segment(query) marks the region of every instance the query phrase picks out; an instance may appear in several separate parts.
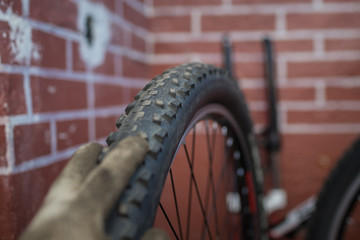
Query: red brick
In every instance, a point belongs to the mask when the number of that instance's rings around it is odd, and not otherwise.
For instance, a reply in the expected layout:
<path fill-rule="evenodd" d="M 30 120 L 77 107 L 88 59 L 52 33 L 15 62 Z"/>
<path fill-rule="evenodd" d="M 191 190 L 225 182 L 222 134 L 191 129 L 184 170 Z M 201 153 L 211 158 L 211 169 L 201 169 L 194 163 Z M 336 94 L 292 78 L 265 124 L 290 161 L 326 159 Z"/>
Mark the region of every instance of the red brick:
<path fill-rule="evenodd" d="M 342 154 L 344 150 L 348 148 L 351 143 L 357 136 L 356 132 L 353 134 L 289 134 L 283 136 L 282 140 L 283 146 L 281 154 L 281 162 L 282 168 L 286 171 L 283 171 L 284 186 L 288 193 L 289 204 L 288 209 L 292 208 L 311 195 L 316 194 L 322 185 L 324 179 L 328 174 L 331 169 Z"/>
<path fill-rule="evenodd" d="M 72 67 L 75 71 L 79 71 L 84 72 L 86 70 L 86 66 L 84 61 L 82 59 L 80 55 L 80 51 L 79 47 L 80 47 L 78 42 L 73 42 L 72 45 L 72 49 L 73 65 Z"/>
<path fill-rule="evenodd" d="M 330 111 L 324 110 L 312 111 L 308 110 L 310 111 L 289 111 L 288 114 L 288 122 L 291 123 L 301 123 L 299 124 L 306 123 L 359 123 L 360 121 L 360 111 L 354 111 L 342 110 Z"/>
<path fill-rule="evenodd" d="M 150 30 L 155 33 L 160 32 L 189 32 L 190 30 L 190 16 L 158 16 L 152 18 L 150 24 Z"/>
<path fill-rule="evenodd" d="M 69 0 L 41 1 L 43 0 L 32 0 L 30 10 L 30 17 L 33 19 L 44 22 L 53 24 L 61 27 L 68 28 L 73 30 L 77 30 L 77 5 L 73 2 Z"/>
<path fill-rule="evenodd" d="M 4 167 L 8 166 L 6 155 L 7 148 L 7 144 L 6 137 L 5 128 L 4 126 L 0 126 L 0 167 Z"/>
<path fill-rule="evenodd" d="M 114 55 L 110 53 L 106 53 L 105 58 L 102 64 L 94 69 L 95 72 L 107 75 L 115 75 L 115 68 L 114 59 Z"/>
<path fill-rule="evenodd" d="M 115 0 L 105 0 L 107 1 L 101 0 L 90 0 L 93 2 L 101 4 L 106 6 L 107 9 L 113 12 L 115 12 Z"/>
<path fill-rule="evenodd" d="M 262 53 L 263 51 L 263 46 L 261 41 L 242 41 L 240 42 L 233 42 L 233 47 L 236 52 L 241 53 Z"/>
<path fill-rule="evenodd" d="M 123 59 L 123 74 L 125 77 L 144 78 L 148 77 L 149 71 L 149 65 L 142 62 L 137 61 L 124 56 Z"/>
<path fill-rule="evenodd" d="M 34 112 L 46 112 L 53 111 L 70 110 L 83 109 L 87 107 L 87 99 L 86 84 L 81 82 L 76 82 L 65 80 L 54 80 L 46 78 L 32 76 L 31 79 L 31 85 L 33 100 L 33 108 Z"/>
<path fill-rule="evenodd" d="M 256 111 L 252 110 L 254 111 L 250 111 L 251 118 L 255 124 L 259 124 L 263 125 L 267 124 L 268 118 L 268 113 L 265 111 Z"/>
<path fill-rule="evenodd" d="M 10 37 L 10 27 L 8 23 L 6 22 L 0 21 L 0 33 L 1 39 L 0 43 L 1 59 L 1 63 L 10 64 L 19 64 L 19 62 L 17 62 L 14 60 L 14 56 L 11 50 L 10 43 L 11 41 L 9 37 Z"/>
<path fill-rule="evenodd" d="M 137 94 L 138 93 L 142 90 L 142 88 L 138 88 L 134 87 L 136 88 L 130 88 L 130 99 L 129 103 L 132 102 Z"/>
<path fill-rule="evenodd" d="M 276 52 L 296 52 L 313 51 L 313 41 L 311 40 L 282 40 L 278 41 L 275 41 L 275 48 Z"/>
<path fill-rule="evenodd" d="M 288 62 L 288 77 L 292 78 L 295 77 L 332 77 L 341 76 L 345 77 L 360 76 L 360 61 L 356 60 L 352 61 L 348 61 L 321 61 L 311 62 L 313 61 L 305 62 Z"/>
<path fill-rule="evenodd" d="M 314 100 L 315 96 L 315 92 L 314 88 L 306 87 L 281 87 L 283 88 L 278 88 L 277 93 L 278 91 L 278 99 L 281 101 L 299 101 L 310 100 Z M 247 101 L 267 101 L 267 94 L 266 89 L 262 88 L 257 88 L 253 89 L 245 89 L 244 92 Z"/>
<path fill-rule="evenodd" d="M 248 89 L 244 89 L 243 92 L 245 96 L 247 102 L 252 101 L 266 101 L 266 92 L 264 88 L 246 88 Z M 240 81 L 241 83 L 241 80 Z"/>
<path fill-rule="evenodd" d="M 314 100 L 315 98 L 315 89 L 310 87 L 289 87 L 287 88 L 279 88 L 279 100 L 281 101 L 285 100 L 286 101 L 295 101 Z"/>
<path fill-rule="evenodd" d="M 22 1 L 14 0 L 4 0 L 0 5 L 0 10 L 4 12 L 5 12 L 10 8 L 12 11 L 12 13 L 16 13 L 14 14 L 21 16 L 22 14 Z"/>
<path fill-rule="evenodd" d="M 161 54 L 164 53 L 221 53 L 222 50 L 220 42 L 205 42 L 198 40 L 200 41 L 178 42 L 155 42 L 155 53 Z M 275 46 L 276 52 L 288 52 L 309 51 L 313 50 L 313 40 L 275 40 Z M 263 53 L 263 46 L 261 41 L 244 41 L 238 42 L 234 41 L 233 44 L 234 51 L 238 53 Z"/>
<path fill-rule="evenodd" d="M 22 114 L 26 113 L 26 107 L 23 84 L 23 78 L 21 75 L 13 74 L 0 74 L 0 116 L 7 115 L 13 115 Z"/>
<path fill-rule="evenodd" d="M 155 5 L 153 6 L 176 6 L 174 5 L 182 6 L 201 5 L 216 5 L 221 4 L 221 0 L 183 0 L 172 2 L 173 1 L 163 0 L 154 0 L 153 4 Z"/>
<path fill-rule="evenodd" d="M 115 124 L 117 119 L 120 115 L 121 114 L 119 111 L 118 115 L 115 116 L 101 117 L 96 118 L 96 139 L 107 137 L 109 133 L 115 131 L 116 129 L 116 128 Z"/>
<path fill-rule="evenodd" d="M 123 106 L 127 106 L 129 104 L 133 101 L 135 96 L 143 87 L 129 86 L 123 86 L 121 95 L 122 94 L 121 98 L 122 104 Z M 142 84 L 145 86 L 146 84 L 147 83 Z M 119 114 L 118 112 L 117 114 Z"/>
<path fill-rule="evenodd" d="M 5 177 L 0 177 L 0 201 L 0 206 L 1 212 L 0 225 L 1 239 L 18 239 L 19 235 L 23 231 L 35 214 L 41 205 L 45 195 L 53 182 L 63 168 L 67 161 L 64 160 L 45 167 Z"/>
<path fill-rule="evenodd" d="M 275 16 L 268 14 L 254 14 L 250 15 L 216 15 L 210 16 L 204 15 L 201 21 L 202 23 L 202 31 L 231 31 L 235 30 L 246 31 L 269 30 L 274 30 L 275 26 Z"/>
<path fill-rule="evenodd" d="M 310 3 L 313 1 L 311 0 L 290 0 L 292 1 L 286 0 L 233 0 L 233 3 L 236 4 L 283 4 L 300 3 Z"/>
<path fill-rule="evenodd" d="M 325 40 L 325 49 L 328 51 L 350 50 L 355 50 L 360 51 L 360 39 L 329 39 Z"/>
<path fill-rule="evenodd" d="M 15 222 L 17 222 L 12 220 L 13 216 L 11 196 L 11 191 L 10 176 L 0 176 L 0 210 L 1 214 L 0 221 L 0 226 L 1 238 L 5 240 L 5 239 L 14 240 L 15 238 Z"/>
<path fill-rule="evenodd" d="M 105 1 L 101 0 L 104 4 L 105 2 L 105 4 L 108 9 L 109 10 L 113 12 L 115 12 L 115 0 L 109 0 Z"/>
<path fill-rule="evenodd" d="M 124 77 L 123 76 L 122 73 L 122 55 L 114 55 L 114 76 L 120 78 Z"/>
<path fill-rule="evenodd" d="M 209 42 L 195 41 L 191 41 L 189 42 L 156 42 L 155 45 L 155 53 L 159 54 L 178 53 L 202 53 L 220 53 L 221 49 L 221 47 L 220 42 Z"/>
<path fill-rule="evenodd" d="M 85 143 L 89 141 L 88 134 L 88 120 L 86 119 L 75 119 L 77 120 L 73 120 L 61 121 L 57 122 L 57 150 L 61 150 L 81 144 Z"/>
<path fill-rule="evenodd" d="M 326 96 L 327 100 L 333 100 L 337 101 L 348 100 L 352 100 L 359 101 L 360 99 L 360 87 L 327 87 L 326 90 Z"/>
<path fill-rule="evenodd" d="M 124 43 L 124 34 L 127 32 L 123 30 L 122 27 L 116 24 L 112 24 L 112 36 L 111 43 L 115 45 L 123 45 Z"/>
<path fill-rule="evenodd" d="M 40 123 L 38 124 L 33 124 L 16 126 L 14 129 L 14 141 L 15 161 L 17 165 L 28 160 L 38 157 L 50 154 L 51 150 L 51 136 L 50 127 L 49 123 Z"/>
<path fill-rule="evenodd" d="M 131 7 L 131 6 L 124 2 L 123 5 L 123 13 L 124 19 L 137 26 L 147 29 L 149 28 L 149 19 L 142 13 L 140 13 Z"/>
<path fill-rule="evenodd" d="M 263 78 L 264 76 L 264 67 L 262 62 L 240 62 L 236 63 L 236 76 L 239 78 Z"/>
<path fill-rule="evenodd" d="M 287 25 L 288 29 L 320 29 L 341 28 L 360 28 L 360 13 L 324 13 L 322 14 L 291 14 L 287 15 Z"/>
<path fill-rule="evenodd" d="M 358 0 L 324 0 L 324 2 L 337 2 L 341 3 L 346 2 L 353 2 L 358 3 Z"/>
<path fill-rule="evenodd" d="M 155 64 L 157 65 L 152 65 L 150 66 L 149 79 L 151 79 L 158 75 L 163 73 L 164 71 L 177 65 L 179 64 Z"/>
<path fill-rule="evenodd" d="M 146 50 L 146 43 L 144 39 L 140 37 L 136 36 L 138 35 L 133 34 L 132 37 L 131 46 L 132 48 L 141 52 L 145 52 Z"/>
<path fill-rule="evenodd" d="M 122 104 L 122 88 L 121 86 L 117 86 L 104 84 L 95 84 L 95 106 L 98 107 L 110 106 L 114 106 Z"/>
<path fill-rule="evenodd" d="M 55 36 L 42 32 L 35 30 L 33 30 L 32 36 L 34 43 L 38 45 L 39 49 L 40 56 L 40 60 L 32 59 L 32 65 L 50 68 L 55 68 L 66 69 L 66 45 L 65 40 Z"/>

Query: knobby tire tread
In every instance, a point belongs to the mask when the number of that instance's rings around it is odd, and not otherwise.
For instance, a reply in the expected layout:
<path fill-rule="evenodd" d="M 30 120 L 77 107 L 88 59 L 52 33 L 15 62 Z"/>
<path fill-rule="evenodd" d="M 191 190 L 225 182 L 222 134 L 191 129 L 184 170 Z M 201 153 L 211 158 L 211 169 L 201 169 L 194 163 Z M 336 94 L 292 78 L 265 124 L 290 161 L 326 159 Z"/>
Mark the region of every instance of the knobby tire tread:
<path fill-rule="evenodd" d="M 158 176 L 165 174 L 170 166 L 169 162 L 159 162 L 166 156 L 168 149 L 172 149 L 175 139 L 179 139 L 182 133 L 173 128 L 183 128 L 186 123 L 187 113 L 192 111 L 198 105 L 207 103 L 191 102 L 200 100 L 192 95 L 202 95 L 202 89 L 208 85 L 215 84 L 229 84 L 229 95 L 236 95 L 238 101 L 230 111 L 234 112 L 240 109 L 241 119 L 240 123 L 246 135 L 252 135 L 253 127 L 243 95 L 239 90 L 235 82 L 225 70 L 209 65 L 198 63 L 191 63 L 182 65 L 169 69 L 162 74 L 157 76 L 151 81 L 135 96 L 135 100 L 126 107 L 124 115 L 120 116 L 116 122 L 118 131 L 109 134 L 107 141 L 109 147 L 103 152 L 101 159 L 111 150 L 113 145 L 128 136 L 139 136 L 147 140 L 149 145 L 149 150 L 145 158 L 145 162 L 135 173 L 131 179 L 128 187 L 120 197 L 116 205 L 113 209 L 105 226 L 108 233 L 112 235 L 113 239 L 138 239 L 143 235 L 145 230 L 151 227 L 156 208 L 153 203 L 159 200 L 165 176 Z M 258 201 L 261 202 L 262 190 L 260 184 L 255 184 L 257 193 L 259 197 Z M 257 149 L 253 144 L 248 151 L 252 152 Z M 263 214 L 261 205 L 259 216 Z M 219 79 L 224 82 L 217 81 L 213 79 Z M 221 102 L 221 99 L 214 99 Z"/>
<path fill-rule="evenodd" d="M 307 236 L 307 240 L 315 240 L 322 239 L 327 240 L 327 234 L 331 228 L 331 224 L 337 209 L 340 205 L 342 201 L 342 198 L 355 178 L 360 174 L 360 137 L 359 137 L 344 154 L 340 159 L 326 180 L 319 194 L 316 205 L 316 209 L 311 220 Z"/>

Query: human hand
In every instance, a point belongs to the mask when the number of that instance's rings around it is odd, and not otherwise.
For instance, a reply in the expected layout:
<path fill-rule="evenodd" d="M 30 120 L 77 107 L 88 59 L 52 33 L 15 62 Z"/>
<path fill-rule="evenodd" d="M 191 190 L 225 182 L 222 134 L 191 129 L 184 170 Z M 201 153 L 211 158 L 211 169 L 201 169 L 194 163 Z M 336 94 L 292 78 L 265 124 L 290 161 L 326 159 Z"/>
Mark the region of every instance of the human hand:
<path fill-rule="evenodd" d="M 104 230 L 104 223 L 107 216 L 116 201 L 119 194 L 123 191 L 136 168 L 141 164 L 148 149 L 147 142 L 139 137 L 128 137 L 119 143 L 103 160 L 101 164 L 97 164 L 98 157 L 102 150 L 102 146 L 97 143 L 90 143 L 80 148 L 74 155 L 52 186 L 47 195 L 42 206 L 26 230 L 21 236 L 20 240 L 43 240 L 47 239 L 52 240 L 75 239 L 100 240 L 108 238 Z M 155 229 L 150 229 L 142 239 L 168 239 L 168 237 L 163 231 Z"/>

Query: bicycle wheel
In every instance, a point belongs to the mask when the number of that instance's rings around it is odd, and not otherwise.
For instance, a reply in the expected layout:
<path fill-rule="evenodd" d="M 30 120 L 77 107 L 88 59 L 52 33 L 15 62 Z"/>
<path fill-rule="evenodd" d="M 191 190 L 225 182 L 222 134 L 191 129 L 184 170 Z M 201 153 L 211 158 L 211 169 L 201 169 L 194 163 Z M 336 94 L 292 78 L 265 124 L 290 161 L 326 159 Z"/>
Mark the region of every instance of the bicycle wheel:
<path fill-rule="evenodd" d="M 154 223 L 155 215 L 157 216 L 156 225 L 169 229 L 169 236 L 180 239 L 212 239 L 236 237 L 247 239 L 264 239 L 266 223 L 262 206 L 261 172 L 258 155 L 248 111 L 243 96 L 235 83 L 224 70 L 208 65 L 193 63 L 173 68 L 156 77 L 137 94 L 134 101 L 125 110 L 126 114 L 120 117 L 117 122 L 118 131 L 110 134 L 107 140 L 110 152 L 113 144 L 129 135 L 139 135 L 148 141 L 150 149 L 145 158 L 145 162 L 134 174 L 126 191 L 121 195 L 106 224 L 106 231 L 116 239 L 139 239 Z"/>
<path fill-rule="evenodd" d="M 310 226 L 307 238 L 309 240 L 315 240 L 319 239 L 330 240 L 352 240 L 359 239 L 360 233 L 360 137 L 343 156 L 328 178 L 319 196 L 316 207 L 316 211 L 313 217 L 311 226 Z"/>

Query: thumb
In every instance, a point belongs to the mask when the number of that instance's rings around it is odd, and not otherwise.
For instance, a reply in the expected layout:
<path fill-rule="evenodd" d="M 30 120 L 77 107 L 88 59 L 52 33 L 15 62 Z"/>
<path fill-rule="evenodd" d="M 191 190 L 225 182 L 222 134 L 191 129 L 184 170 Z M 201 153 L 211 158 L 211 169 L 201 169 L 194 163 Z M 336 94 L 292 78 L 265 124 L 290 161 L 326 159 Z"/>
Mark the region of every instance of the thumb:
<path fill-rule="evenodd" d="M 148 230 L 141 239 L 142 240 L 170 240 L 170 238 L 167 233 L 160 229 L 154 228 L 152 228 Z"/>
<path fill-rule="evenodd" d="M 84 182 L 82 187 L 79 191 L 80 196 L 84 201 L 93 206 L 96 206 L 96 209 L 103 214 L 106 214 L 116 200 L 116 199 L 126 186 L 133 173 L 142 162 L 148 149 L 148 145 L 146 141 L 139 137 L 127 137 L 127 138 L 118 143 L 118 145 L 113 148 L 97 168 L 92 171 Z"/>

